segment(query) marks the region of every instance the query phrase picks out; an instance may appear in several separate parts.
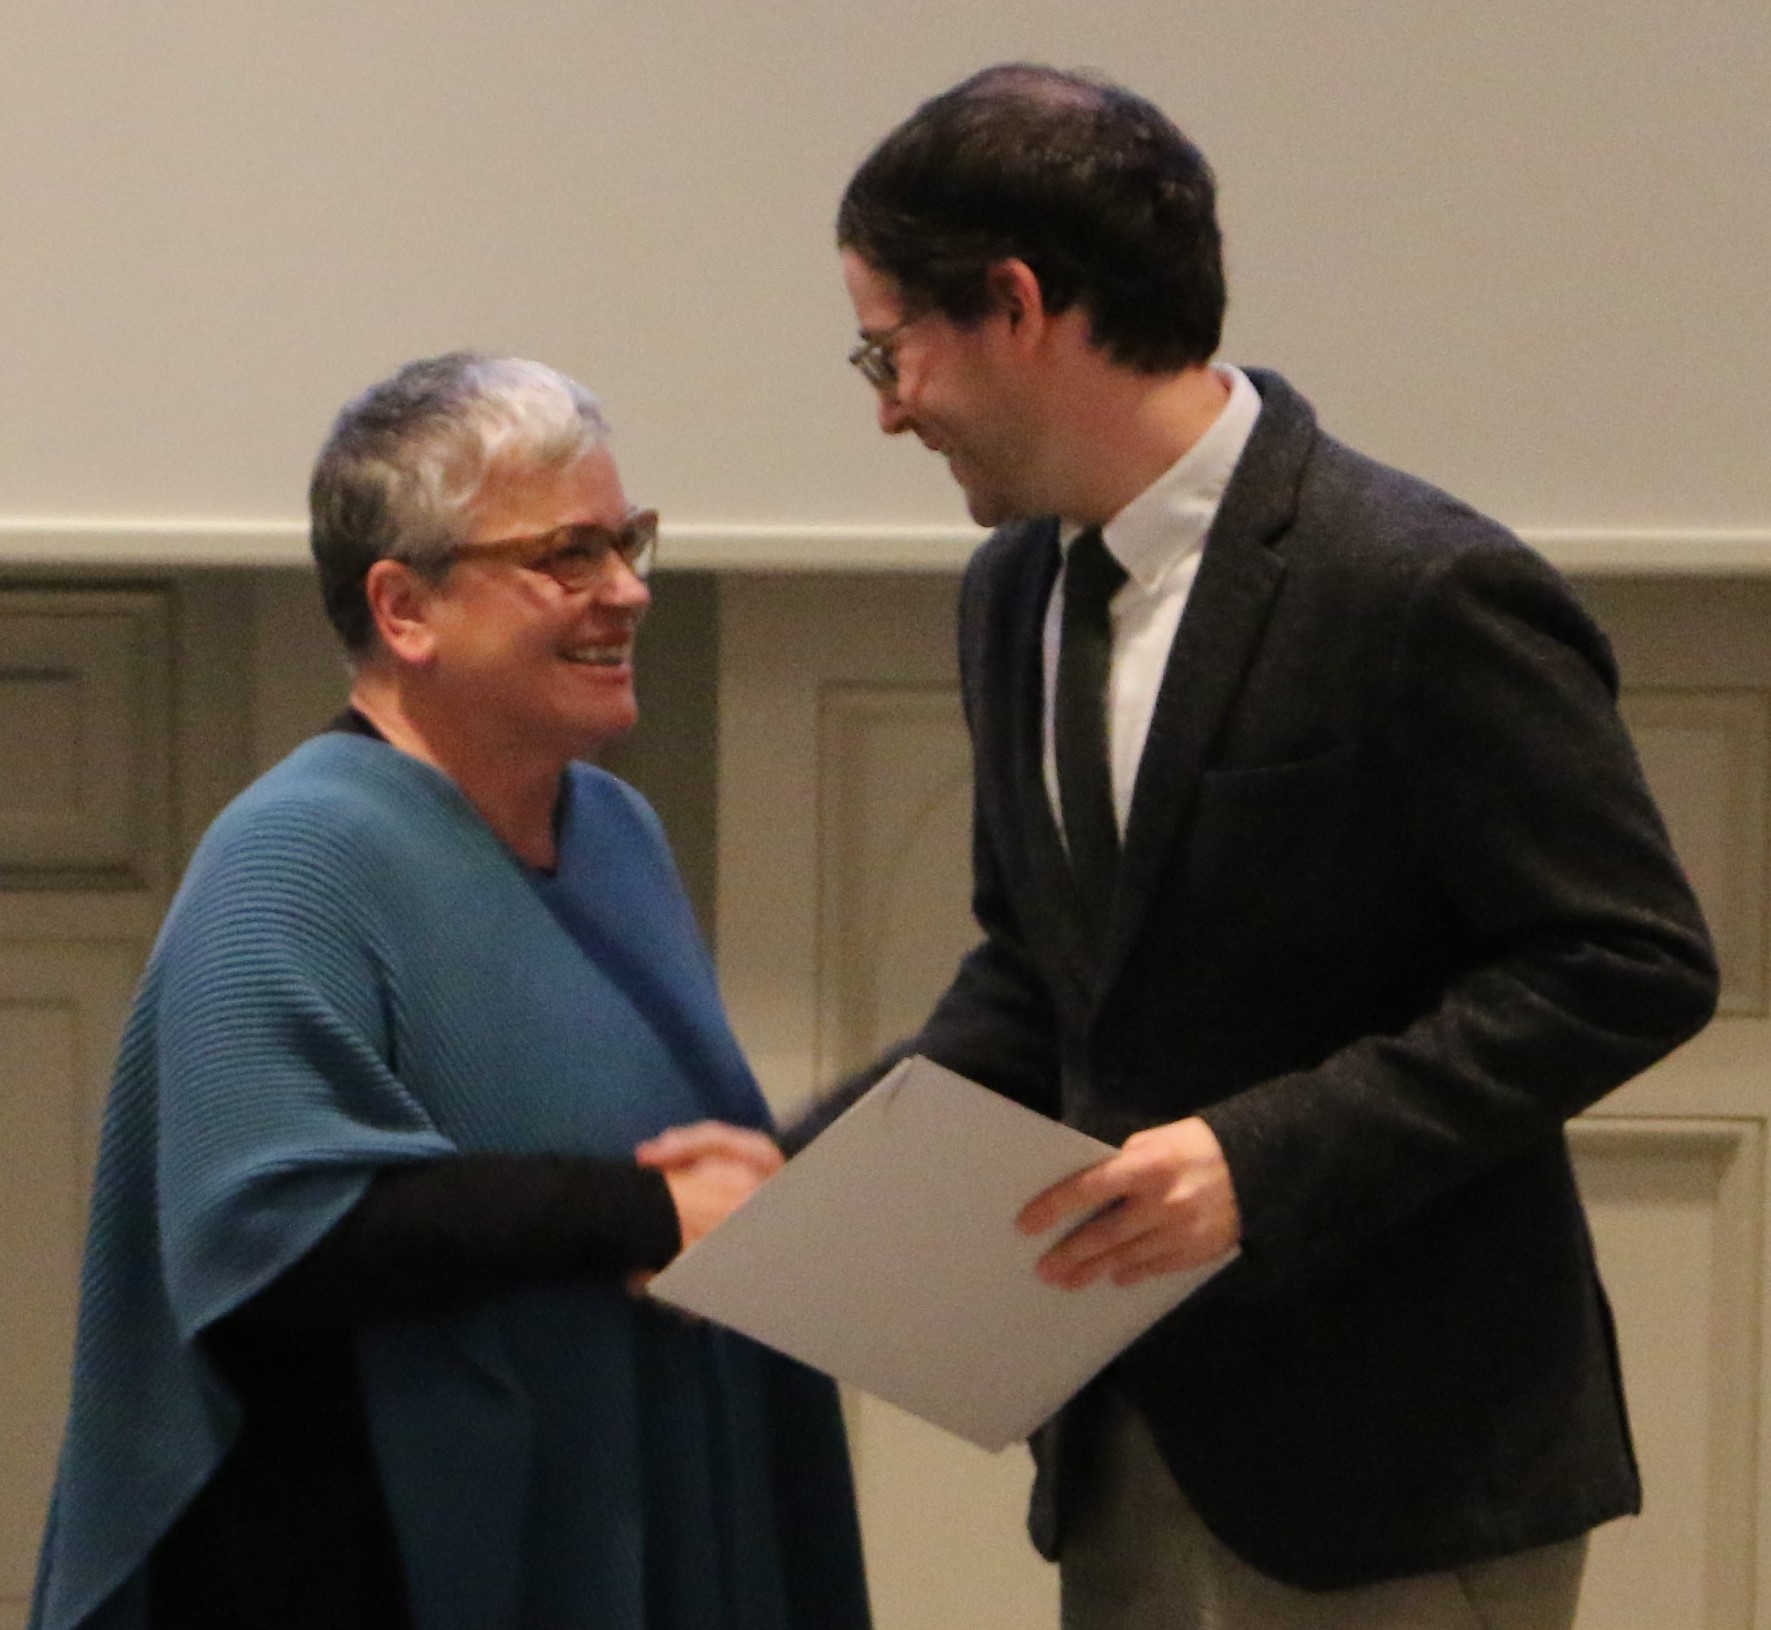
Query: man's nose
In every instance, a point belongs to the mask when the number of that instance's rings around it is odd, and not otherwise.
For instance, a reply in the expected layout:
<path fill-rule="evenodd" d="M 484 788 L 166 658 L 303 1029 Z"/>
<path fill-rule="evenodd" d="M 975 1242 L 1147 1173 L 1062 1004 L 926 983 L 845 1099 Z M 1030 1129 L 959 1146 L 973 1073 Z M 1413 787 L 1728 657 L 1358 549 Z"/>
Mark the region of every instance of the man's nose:
<path fill-rule="evenodd" d="M 895 386 L 888 386 L 878 392 L 878 423 L 882 432 L 889 435 L 902 433 L 910 428 L 911 422 L 900 401 Z"/>

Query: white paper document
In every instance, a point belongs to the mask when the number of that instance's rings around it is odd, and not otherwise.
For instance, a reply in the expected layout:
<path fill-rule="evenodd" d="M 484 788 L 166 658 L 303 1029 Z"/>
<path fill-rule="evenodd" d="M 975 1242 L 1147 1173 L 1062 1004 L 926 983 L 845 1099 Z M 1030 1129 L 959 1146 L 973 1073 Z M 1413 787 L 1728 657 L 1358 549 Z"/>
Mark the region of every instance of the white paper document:
<path fill-rule="evenodd" d="M 1112 1153 L 1110 1146 L 1032 1112 L 921 1057 L 901 1063 L 722 1224 L 651 1281 L 653 1297 L 727 1325 L 993 1451 L 1025 1437 L 1132 1340 L 1223 1265 L 1153 1278 L 1124 1289 L 1102 1281 L 1076 1292 L 1040 1281 L 1033 1265 L 1059 1234 L 1026 1238 L 1013 1225 L 1021 1206 L 1048 1186 Z"/>

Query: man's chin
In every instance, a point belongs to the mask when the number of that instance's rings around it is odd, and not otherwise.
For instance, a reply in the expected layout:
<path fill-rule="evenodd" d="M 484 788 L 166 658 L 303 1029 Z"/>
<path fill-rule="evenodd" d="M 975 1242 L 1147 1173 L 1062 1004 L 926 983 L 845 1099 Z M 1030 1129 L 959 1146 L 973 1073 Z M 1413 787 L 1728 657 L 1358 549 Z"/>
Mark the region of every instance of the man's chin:
<path fill-rule="evenodd" d="M 1019 509 L 1002 494 L 979 492 L 968 488 L 962 489 L 968 514 L 976 525 L 988 528 L 995 528 L 1024 518 Z"/>

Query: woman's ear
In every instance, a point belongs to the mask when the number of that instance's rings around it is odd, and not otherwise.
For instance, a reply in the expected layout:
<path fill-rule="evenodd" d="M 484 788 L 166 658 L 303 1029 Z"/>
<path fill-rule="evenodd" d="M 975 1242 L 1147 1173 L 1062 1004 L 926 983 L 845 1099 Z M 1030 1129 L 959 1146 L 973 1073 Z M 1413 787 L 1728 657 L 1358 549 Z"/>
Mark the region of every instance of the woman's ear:
<path fill-rule="evenodd" d="M 374 562 L 365 578 L 364 591 L 381 643 L 398 662 L 415 667 L 428 665 L 435 656 L 435 634 L 431 621 L 435 596 L 434 585 L 406 563 L 386 558 Z"/>

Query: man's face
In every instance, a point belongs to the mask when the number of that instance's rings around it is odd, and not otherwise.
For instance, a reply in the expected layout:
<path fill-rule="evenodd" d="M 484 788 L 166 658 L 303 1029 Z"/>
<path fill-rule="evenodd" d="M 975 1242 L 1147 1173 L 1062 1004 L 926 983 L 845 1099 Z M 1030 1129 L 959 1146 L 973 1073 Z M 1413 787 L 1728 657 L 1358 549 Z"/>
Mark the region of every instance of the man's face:
<path fill-rule="evenodd" d="M 937 312 L 909 313 L 894 281 L 850 250 L 842 252 L 842 270 L 863 340 L 877 343 L 896 376 L 877 388 L 879 425 L 886 434 L 914 432 L 929 449 L 945 456 L 974 521 L 992 527 L 1043 511 L 1036 497 L 1036 438 L 1024 384 L 1006 342 L 1011 319 L 1004 313 L 991 313 L 975 325 L 963 328 Z"/>

